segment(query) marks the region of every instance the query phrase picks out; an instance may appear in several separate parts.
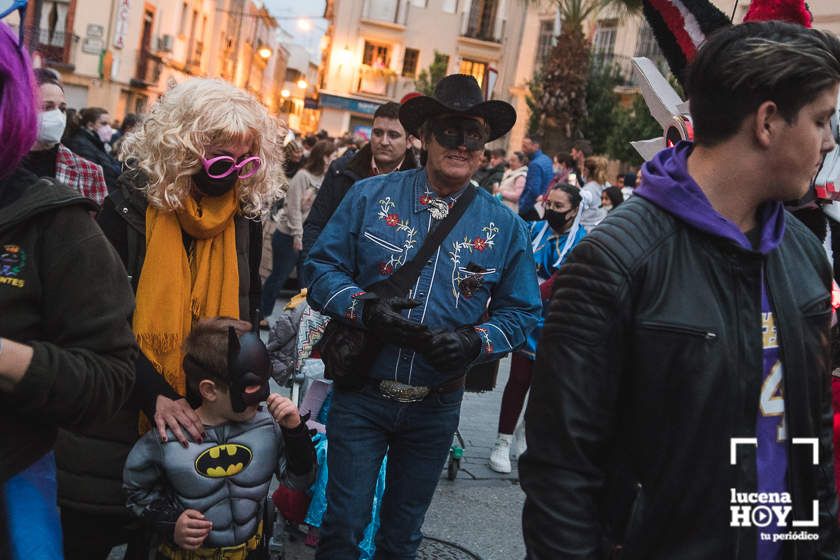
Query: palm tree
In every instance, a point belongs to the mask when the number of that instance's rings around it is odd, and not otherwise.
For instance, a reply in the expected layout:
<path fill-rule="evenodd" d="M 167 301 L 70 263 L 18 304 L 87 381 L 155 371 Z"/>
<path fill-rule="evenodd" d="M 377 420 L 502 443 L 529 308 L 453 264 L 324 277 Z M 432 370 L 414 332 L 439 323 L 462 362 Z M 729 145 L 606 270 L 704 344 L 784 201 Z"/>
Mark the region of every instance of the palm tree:
<path fill-rule="evenodd" d="M 586 94 L 586 85 L 589 78 L 590 58 L 590 47 L 583 31 L 583 24 L 589 17 L 596 17 L 607 10 L 619 18 L 641 11 L 642 0 L 550 0 L 558 7 L 561 23 L 561 32 L 540 73 L 540 98 L 532 100 L 532 104 L 540 109 L 540 118 L 531 120 L 545 136 L 545 148 L 566 151 L 570 142 L 581 136 L 581 126 L 587 117 Z M 542 3 L 546 0 L 522 0 L 528 3 Z"/>

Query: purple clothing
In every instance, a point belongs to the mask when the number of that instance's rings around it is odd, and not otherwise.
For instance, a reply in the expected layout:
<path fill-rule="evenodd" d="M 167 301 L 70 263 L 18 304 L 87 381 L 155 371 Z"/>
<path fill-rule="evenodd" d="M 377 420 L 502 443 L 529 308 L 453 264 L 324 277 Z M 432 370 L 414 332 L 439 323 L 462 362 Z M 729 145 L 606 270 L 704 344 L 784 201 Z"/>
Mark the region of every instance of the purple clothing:
<path fill-rule="evenodd" d="M 786 479 L 788 463 L 786 444 L 788 440 L 784 422 L 785 405 L 782 387 L 783 374 L 774 312 L 764 284 L 762 282 L 762 337 L 763 359 L 763 378 L 756 424 L 756 437 L 758 441 L 758 447 L 756 452 L 757 492 L 776 493 L 788 491 Z M 758 529 L 757 556 L 758 560 L 778 560 L 782 558 L 782 541 L 763 540 L 760 533 L 767 535 L 786 532 L 774 522 L 765 527 Z"/>
<path fill-rule="evenodd" d="M 720 215 L 712 206 L 698 185 L 689 174 L 687 168 L 687 161 L 694 145 L 688 142 L 681 142 L 675 147 L 661 151 L 651 161 L 644 163 L 642 184 L 634 190 L 634 194 L 641 196 L 693 227 L 707 233 L 731 240 L 746 250 L 754 250 L 753 246 L 737 225 Z M 783 238 L 785 223 L 783 203 L 774 201 L 763 204 L 759 209 L 759 220 L 761 228 L 761 236 L 758 250 L 763 256 L 777 248 Z"/>
<path fill-rule="evenodd" d="M 688 142 L 680 142 L 677 146 L 661 151 L 650 161 L 644 164 L 642 183 L 633 193 L 646 199 L 692 227 L 709 234 L 730 240 L 746 250 L 755 251 L 754 246 L 738 226 L 721 215 L 715 210 L 699 186 L 688 173 L 687 162 L 694 145 Z M 761 282 L 763 355 L 763 380 L 757 415 L 755 436 L 758 441 L 756 457 L 757 487 L 756 492 L 782 493 L 787 491 L 787 438 L 784 426 L 784 400 L 782 392 L 782 369 L 772 303 L 766 291 L 766 281 L 762 272 Z M 785 226 L 785 213 L 781 202 L 770 201 L 763 204 L 758 211 L 760 231 L 758 251 L 764 256 L 777 248 L 781 242 Z M 782 542 L 763 540 L 759 534 L 756 558 L 760 560 L 779 560 L 782 556 Z M 772 522 L 766 527 L 758 529 L 758 533 L 776 533 L 785 531 Z M 746 437 L 751 434 L 735 434 Z"/>

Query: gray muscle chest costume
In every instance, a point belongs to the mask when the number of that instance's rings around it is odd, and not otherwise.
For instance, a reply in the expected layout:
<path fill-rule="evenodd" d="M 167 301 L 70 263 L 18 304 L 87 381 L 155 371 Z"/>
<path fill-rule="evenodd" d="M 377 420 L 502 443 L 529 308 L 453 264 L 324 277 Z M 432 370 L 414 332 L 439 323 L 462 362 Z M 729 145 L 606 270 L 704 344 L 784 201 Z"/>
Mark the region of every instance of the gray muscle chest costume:
<path fill-rule="evenodd" d="M 124 471 L 124 485 L 129 509 L 139 516 L 156 500 L 168 495 L 183 510 L 194 509 L 203 513 L 214 525 L 202 546 L 213 548 L 238 545 L 248 540 L 256 532 L 273 473 L 285 486 L 305 491 L 313 481 L 313 471 L 301 476 L 287 471 L 281 429 L 267 411 L 261 409 L 250 421 L 205 427 L 206 436 L 202 444 L 191 442 L 186 450 L 168 431 L 168 442 L 161 442 L 156 430 L 149 431 L 137 442 L 128 457 Z"/>

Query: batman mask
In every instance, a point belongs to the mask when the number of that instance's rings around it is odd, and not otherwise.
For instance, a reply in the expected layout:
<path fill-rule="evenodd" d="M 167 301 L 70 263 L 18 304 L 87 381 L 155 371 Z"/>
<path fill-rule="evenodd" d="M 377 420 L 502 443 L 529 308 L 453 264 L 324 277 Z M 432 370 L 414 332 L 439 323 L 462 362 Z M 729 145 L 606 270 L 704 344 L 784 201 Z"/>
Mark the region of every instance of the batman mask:
<path fill-rule="evenodd" d="M 257 333 L 249 332 L 237 337 L 235 330 L 229 326 L 228 335 L 228 375 L 232 408 L 234 412 L 241 413 L 249 406 L 257 405 L 269 396 L 269 377 L 271 370 L 271 363 L 267 349 Z"/>
<path fill-rule="evenodd" d="M 467 117 L 455 116 L 444 116 L 430 121 L 430 130 L 439 144 L 448 149 L 458 149 L 464 145 L 468 151 L 482 150 L 489 137 L 487 127 L 479 121 Z"/>

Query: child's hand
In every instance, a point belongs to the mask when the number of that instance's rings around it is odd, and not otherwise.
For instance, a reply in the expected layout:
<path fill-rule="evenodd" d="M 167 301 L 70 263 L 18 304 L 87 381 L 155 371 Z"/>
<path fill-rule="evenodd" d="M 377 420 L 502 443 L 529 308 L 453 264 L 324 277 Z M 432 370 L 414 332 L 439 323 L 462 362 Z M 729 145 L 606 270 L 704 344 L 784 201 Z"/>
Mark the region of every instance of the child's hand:
<path fill-rule="evenodd" d="M 195 550 L 201 546 L 209 534 L 213 524 L 205 518 L 203 514 L 196 510 L 192 509 L 186 509 L 178 518 L 175 525 L 174 538 L 176 544 L 181 548 L 187 550 Z"/>
<path fill-rule="evenodd" d="M 270 413 L 281 427 L 288 429 L 293 429 L 298 427 L 301 423 L 301 418 L 298 409 L 292 401 L 276 393 L 272 393 L 268 397 L 266 402 Z"/>

